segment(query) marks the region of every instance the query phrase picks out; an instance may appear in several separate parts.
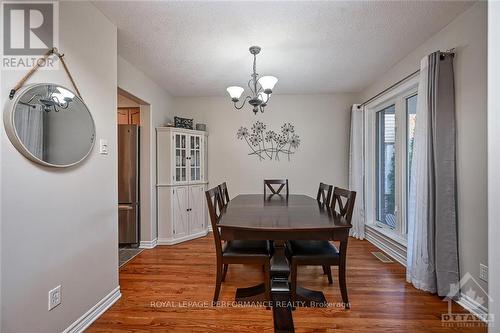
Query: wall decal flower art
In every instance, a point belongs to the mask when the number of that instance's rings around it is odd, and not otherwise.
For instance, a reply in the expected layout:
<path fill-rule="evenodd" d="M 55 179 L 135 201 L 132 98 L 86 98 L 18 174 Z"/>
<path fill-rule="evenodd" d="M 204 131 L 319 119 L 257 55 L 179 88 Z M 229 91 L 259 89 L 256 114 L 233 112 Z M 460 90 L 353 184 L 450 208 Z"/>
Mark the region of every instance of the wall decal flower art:
<path fill-rule="evenodd" d="M 288 122 L 281 126 L 281 132 L 277 133 L 271 130 L 266 131 L 266 125 L 258 120 L 251 127 L 251 132 L 245 127 L 240 127 L 236 134 L 237 138 L 245 141 L 252 151 L 248 154 L 258 156 L 261 161 L 265 159 L 274 160 L 280 160 L 280 155 L 285 155 L 290 162 L 290 156 L 296 152 L 300 144 L 300 137 L 295 132 L 294 126 Z"/>

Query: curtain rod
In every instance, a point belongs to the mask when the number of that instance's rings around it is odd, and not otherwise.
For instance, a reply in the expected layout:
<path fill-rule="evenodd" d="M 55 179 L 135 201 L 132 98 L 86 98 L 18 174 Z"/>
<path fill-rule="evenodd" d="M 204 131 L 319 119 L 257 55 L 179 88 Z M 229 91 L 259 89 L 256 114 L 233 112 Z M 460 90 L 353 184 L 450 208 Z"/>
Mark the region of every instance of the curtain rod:
<path fill-rule="evenodd" d="M 397 82 L 385 89 L 379 93 L 360 104 L 359 104 L 357 108 L 359 109 L 377 98 L 383 95 L 394 88 L 420 72 L 420 69 L 419 69 L 406 76 Z M 440 52 L 443 54 L 448 54 L 454 57 L 455 53 L 454 54 L 455 48 L 451 48 L 453 49 L 448 50 L 445 52 Z"/>

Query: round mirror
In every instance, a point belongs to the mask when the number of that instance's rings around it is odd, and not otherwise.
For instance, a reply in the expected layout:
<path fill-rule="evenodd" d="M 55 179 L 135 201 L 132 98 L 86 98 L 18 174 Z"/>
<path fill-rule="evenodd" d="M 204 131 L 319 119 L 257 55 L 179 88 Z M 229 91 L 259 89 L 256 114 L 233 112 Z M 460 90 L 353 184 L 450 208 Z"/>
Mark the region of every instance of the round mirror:
<path fill-rule="evenodd" d="M 40 164 L 56 167 L 67 167 L 72 166 L 84 160 L 92 150 L 95 139 L 95 125 L 92 117 L 85 103 L 71 90 L 56 84 L 44 84 L 33 84 L 17 92 L 11 108 L 6 109 L 4 122 L 8 136 L 16 148 L 26 157 Z"/>

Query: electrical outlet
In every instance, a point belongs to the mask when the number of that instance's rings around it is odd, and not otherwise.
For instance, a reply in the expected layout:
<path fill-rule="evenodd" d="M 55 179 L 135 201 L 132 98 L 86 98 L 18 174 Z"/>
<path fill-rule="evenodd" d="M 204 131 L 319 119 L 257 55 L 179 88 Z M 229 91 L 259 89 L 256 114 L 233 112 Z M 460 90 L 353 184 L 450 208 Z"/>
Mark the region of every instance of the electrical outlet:
<path fill-rule="evenodd" d="M 61 303 L 61 285 L 60 285 L 49 291 L 48 296 L 48 310 L 50 311 Z"/>
<path fill-rule="evenodd" d="M 484 281 L 487 282 L 488 282 L 488 266 L 484 265 L 485 264 L 480 263 L 479 278 Z"/>

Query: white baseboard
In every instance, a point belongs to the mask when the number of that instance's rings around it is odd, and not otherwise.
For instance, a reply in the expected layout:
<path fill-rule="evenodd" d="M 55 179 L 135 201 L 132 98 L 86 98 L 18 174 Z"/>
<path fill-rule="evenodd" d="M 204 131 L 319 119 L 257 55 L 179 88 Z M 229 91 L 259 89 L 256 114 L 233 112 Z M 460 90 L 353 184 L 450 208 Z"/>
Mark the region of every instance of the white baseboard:
<path fill-rule="evenodd" d="M 163 239 L 159 238 L 157 242 L 158 245 L 172 245 L 197 238 L 203 237 L 207 235 L 208 233 L 208 229 L 197 233 L 188 235 L 181 237 L 175 238 Z"/>
<path fill-rule="evenodd" d="M 157 246 L 158 240 L 159 239 L 155 238 L 151 241 L 140 241 L 140 245 L 139 248 L 146 249 L 151 249 Z"/>
<path fill-rule="evenodd" d="M 65 333 L 79 333 L 83 332 L 87 328 L 99 317 L 121 297 L 120 287 L 118 286 L 89 310 L 62 332 Z"/>
<path fill-rule="evenodd" d="M 482 305 L 478 303 L 473 299 L 461 292 L 459 300 L 456 302 L 460 305 L 465 309 L 483 321 L 487 322 L 486 318 L 488 317 L 488 308 L 487 308 Z"/>
<path fill-rule="evenodd" d="M 366 227 L 365 232 L 366 239 L 371 243 L 381 250 L 394 259 L 399 263 L 405 267 L 406 267 L 406 258 L 407 252 L 405 246 L 397 242 L 374 229 L 370 227 Z"/>

